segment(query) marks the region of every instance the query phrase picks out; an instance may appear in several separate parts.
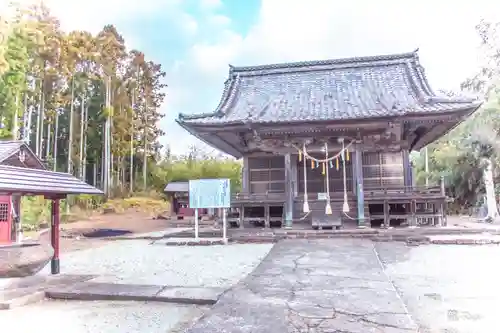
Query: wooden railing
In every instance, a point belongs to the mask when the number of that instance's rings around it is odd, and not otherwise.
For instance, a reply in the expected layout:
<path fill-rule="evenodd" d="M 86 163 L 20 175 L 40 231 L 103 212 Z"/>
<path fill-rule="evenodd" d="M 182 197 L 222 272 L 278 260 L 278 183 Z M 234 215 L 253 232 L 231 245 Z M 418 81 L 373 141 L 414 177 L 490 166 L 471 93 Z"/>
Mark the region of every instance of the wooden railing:
<path fill-rule="evenodd" d="M 269 201 L 284 201 L 285 199 L 285 193 L 283 192 L 267 192 L 265 193 L 239 193 L 233 194 L 231 198 L 232 202 L 247 201 L 257 201 L 255 202 L 264 201 L 262 202 Z"/>
<path fill-rule="evenodd" d="M 436 195 L 443 194 L 441 186 L 394 186 L 396 187 L 372 188 L 368 189 L 364 189 L 365 196 L 370 195 L 375 196 L 373 195 L 388 194 L 413 194 L 430 195 L 428 194 Z"/>

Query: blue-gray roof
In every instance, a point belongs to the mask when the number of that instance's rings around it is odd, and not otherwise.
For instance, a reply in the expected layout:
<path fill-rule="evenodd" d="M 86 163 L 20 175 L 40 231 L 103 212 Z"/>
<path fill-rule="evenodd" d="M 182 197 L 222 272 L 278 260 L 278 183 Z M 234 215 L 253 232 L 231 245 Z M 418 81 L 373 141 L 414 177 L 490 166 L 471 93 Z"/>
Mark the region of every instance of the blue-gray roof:
<path fill-rule="evenodd" d="M 189 182 L 182 182 L 178 181 L 180 182 L 171 182 L 167 184 L 164 190 L 164 192 L 189 192 Z"/>
<path fill-rule="evenodd" d="M 451 98 L 436 95 L 430 87 L 416 52 L 381 56 L 354 58 L 243 67 L 230 67 L 229 78 L 226 82 L 222 98 L 215 112 L 195 115 L 179 115 L 178 122 L 186 124 L 199 124 L 266 123 L 342 120 L 419 114 L 442 113 L 477 108 L 481 103 L 473 99 Z"/>
<path fill-rule="evenodd" d="M 28 145 L 24 141 L 16 140 L 0 140 L 0 164 L 4 163 L 7 160 L 15 154 L 18 154 L 22 150 L 32 158 L 36 166 L 38 166 L 38 169 L 47 169 L 43 163 L 32 151 Z"/>
<path fill-rule="evenodd" d="M 0 165 L 0 193 L 5 194 L 44 195 L 90 194 L 95 195 L 103 195 L 102 191 L 92 186 L 69 174 L 44 170 Z"/>

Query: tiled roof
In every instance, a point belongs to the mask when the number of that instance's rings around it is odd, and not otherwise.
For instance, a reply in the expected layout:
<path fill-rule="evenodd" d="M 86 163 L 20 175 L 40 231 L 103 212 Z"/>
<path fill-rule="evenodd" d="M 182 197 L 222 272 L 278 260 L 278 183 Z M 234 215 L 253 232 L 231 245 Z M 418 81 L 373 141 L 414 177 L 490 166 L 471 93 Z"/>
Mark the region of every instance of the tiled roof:
<path fill-rule="evenodd" d="M 243 67 L 230 67 L 229 78 L 226 82 L 222 98 L 215 112 L 196 115 L 179 115 L 179 122 L 187 124 L 222 124 L 251 122 L 256 123 L 267 123 L 328 120 L 342 120 L 430 113 L 441 113 L 466 109 L 477 108 L 481 103 L 473 99 L 451 98 L 436 95 L 430 88 L 416 51 L 410 53 L 380 56 L 305 62 Z"/>
<path fill-rule="evenodd" d="M 171 182 L 167 184 L 164 190 L 164 192 L 189 192 L 189 183 L 187 182 Z"/>
<path fill-rule="evenodd" d="M 22 141 L 0 141 L 0 163 L 8 158 L 20 150 L 21 148 L 25 143 Z"/>
<path fill-rule="evenodd" d="M 43 163 L 32 151 L 26 143 L 26 142 L 18 140 L 10 140 L 12 141 L 7 140 L 1 141 L 0 139 L 0 163 L 1 163 L 8 159 L 13 155 L 17 153 L 22 149 L 24 149 L 26 153 L 30 154 L 36 161 L 40 166 L 41 169 L 47 169 Z"/>
<path fill-rule="evenodd" d="M 69 174 L 44 170 L 7 166 L 0 165 L 0 193 L 38 194 L 42 195 L 59 194 L 82 194 L 103 195 L 102 191 L 84 182 Z"/>

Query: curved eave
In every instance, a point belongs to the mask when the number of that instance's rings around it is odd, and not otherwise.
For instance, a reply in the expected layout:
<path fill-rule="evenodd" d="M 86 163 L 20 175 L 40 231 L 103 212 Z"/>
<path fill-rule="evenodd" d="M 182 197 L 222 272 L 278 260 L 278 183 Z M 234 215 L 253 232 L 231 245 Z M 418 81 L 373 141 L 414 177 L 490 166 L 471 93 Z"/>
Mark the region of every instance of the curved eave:
<path fill-rule="evenodd" d="M 435 133 L 427 133 L 420 139 L 414 143 L 410 150 L 415 150 L 417 151 L 428 145 L 432 143 L 451 132 L 454 129 L 462 123 L 482 106 L 483 103 L 481 102 L 472 107 L 457 112 L 457 117 L 456 121 L 452 123 L 448 123 L 450 126 L 443 126 L 444 128 L 442 130 Z"/>
<path fill-rule="evenodd" d="M 207 135 L 203 135 L 198 131 L 187 123 L 176 118 L 175 122 L 184 129 L 190 134 L 206 144 L 238 159 L 243 156 L 242 152 L 224 140 L 214 133 L 210 133 Z"/>
<path fill-rule="evenodd" d="M 391 121 L 397 118 L 401 118 L 403 121 L 409 118 L 432 118 L 457 114 L 469 115 L 476 111 L 482 104 L 482 102 L 477 102 L 473 103 L 464 103 L 464 107 L 455 108 L 451 108 L 448 110 L 442 110 L 434 112 L 424 111 L 426 112 L 407 112 L 403 114 L 397 115 L 374 117 L 335 119 L 329 120 L 325 119 L 317 120 L 310 120 L 306 121 L 302 120 L 289 120 L 285 121 L 281 120 L 275 121 L 253 121 L 251 125 L 266 126 L 288 126 L 298 124 L 317 126 L 324 123 L 335 124 L 342 124 L 367 121 L 367 122 L 376 121 Z M 208 131 L 215 131 L 230 126 L 236 128 L 244 127 L 247 128 L 249 124 L 245 121 L 241 120 L 223 121 L 214 122 L 206 121 L 189 120 L 187 121 L 181 121 L 185 124 L 183 127 L 187 126 L 193 128 L 202 129 Z"/>

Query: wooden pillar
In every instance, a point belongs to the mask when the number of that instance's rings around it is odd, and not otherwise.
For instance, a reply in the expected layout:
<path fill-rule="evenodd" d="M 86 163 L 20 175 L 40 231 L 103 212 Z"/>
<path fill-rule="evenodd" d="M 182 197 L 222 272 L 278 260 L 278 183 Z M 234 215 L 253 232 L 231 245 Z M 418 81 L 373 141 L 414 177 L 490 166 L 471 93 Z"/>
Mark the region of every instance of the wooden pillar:
<path fill-rule="evenodd" d="M 409 226 L 415 227 L 416 225 L 417 227 L 417 223 L 416 214 L 417 204 L 415 200 L 411 200 L 410 203 L 410 209 Z"/>
<path fill-rule="evenodd" d="M 240 206 L 239 223 L 239 228 L 243 229 L 244 227 L 244 221 L 245 217 L 244 210 L 244 205 L 242 205 Z"/>
<path fill-rule="evenodd" d="M 243 157 L 242 177 L 242 193 L 249 193 L 250 191 L 250 184 L 249 179 L 250 181 L 249 172 L 250 172 L 249 167 L 248 157 Z"/>
<path fill-rule="evenodd" d="M 13 233 L 11 239 L 17 242 L 21 242 L 23 237 L 21 219 L 21 196 L 16 194 L 13 194 L 11 198 L 12 205 L 12 209 L 14 213 L 12 217 L 13 227 L 11 230 Z"/>
<path fill-rule="evenodd" d="M 291 162 L 292 180 L 293 196 L 294 198 L 298 196 L 298 155 L 292 155 L 291 158 Z"/>
<path fill-rule="evenodd" d="M 59 260 L 60 248 L 59 240 L 60 216 L 59 212 L 60 204 L 60 199 L 52 199 L 51 216 L 51 244 L 53 248 L 54 253 L 51 262 L 51 274 L 60 274 L 60 264 Z"/>
<path fill-rule="evenodd" d="M 446 226 L 447 224 L 446 211 L 446 195 L 444 178 L 442 175 L 440 178 L 440 189 L 441 195 L 443 198 L 439 205 L 440 216 L 439 221 L 439 226 Z"/>
<path fill-rule="evenodd" d="M 286 153 L 284 158 L 285 164 L 285 202 L 284 206 L 285 216 L 285 228 L 291 228 L 293 223 L 293 193 L 292 176 L 291 157 L 291 153 Z"/>
<path fill-rule="evenodd" d="M 402 151 L 402 155 L 404 178 L 404 185 L 406 190 L 408 190 L 408 188 L 412 186 L 413 182 L 412 177 L 412 168 L 409 156 L 409 151 L 406 149 Z"/>
<path fill-rule="evenodd" d="M 362 155 L 362 151 L 356 146 L 355 150 L 353 167 L 354 171 L 354 175 L 356 190 L 357 204 L 357 208 L 358 226 L 360 227 L 365 226 L 364 194 L 363 177 Z"/>
<path fill-rule="evenodd" d="M 388 228 L 390 225 L 390 206 L 388 202 L 386 201 L 384 201 L 384 207 L 383 205 L 384 211 L 384 228 Z"/>
<path fill-rule="evenodd" d="M 266 204 L 264 207 L 265 210 L 264 215 L 264 224 L 265 228 L 270 228 L 270 206 Z"/>

